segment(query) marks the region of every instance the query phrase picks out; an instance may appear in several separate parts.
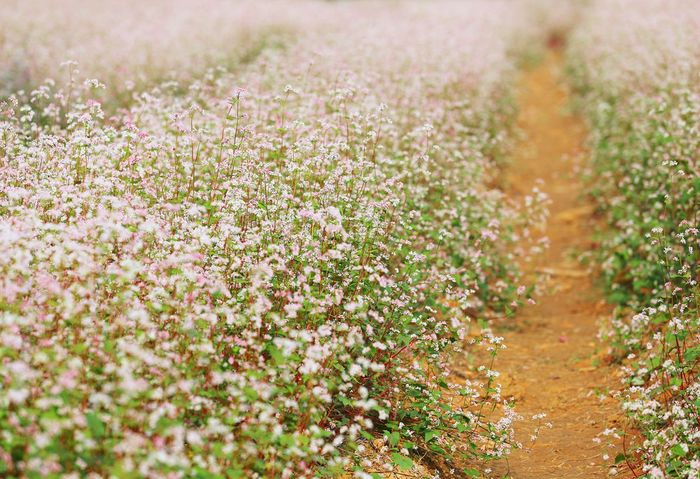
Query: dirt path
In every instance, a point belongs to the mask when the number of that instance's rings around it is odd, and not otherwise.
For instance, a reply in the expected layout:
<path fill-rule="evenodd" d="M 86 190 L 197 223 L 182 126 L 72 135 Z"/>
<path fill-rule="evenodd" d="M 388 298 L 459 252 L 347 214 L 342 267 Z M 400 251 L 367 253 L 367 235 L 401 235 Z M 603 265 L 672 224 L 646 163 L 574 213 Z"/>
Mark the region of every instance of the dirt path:
<path fill-rule="evenodd" d="M 550 248 L 533 269 L 550 272 L 545 296 L 538 298 L 538 304 L 524 308 L 513 320 L 516 329 L 499 333 L 504 336 L 507 349 L 498 356 L 496 369 L 501 372 L 505 394 L 517 399 L 517 409 L 526 419 L 519 438 L 526 448 L 514 452 L 507 464 L 512 479 L 577 478 L 605 478 L 607 473 L 602 448 L 592 440 L 613 420 L 616 408 L 612 400 L 601 401 L 593 391 L 613 382 L 612 371 L 605 367 L 595 368 L 597 320 L 608 311 L 600 292 L 593 284 L 592 279 L 571 255 L 592 249 L 590 237 L 592 230 L 591 207 L 580 197 L 584 186 L 579 180 L 584 141 L 586 136 L 585 126 L 579 118 L 567 114 L 568 94 L 558 80 L 563 65 L 557 52 L 550 52 L 539 66 L 523 73 L 518 99 L 520 109 L 518 126 L 525 136 L 516 147 L 507 178 L 507 187 L 515 197 L 527 193 L 539 178 L 545 182 L 539 187 L 551 196 L 551 214 L 546 233 L 551 242 Z M 544 412 L 553 429 L 543 429 L 534 446 L 529 447 L 529 433 L 538 425 L 530 416 Z"/>

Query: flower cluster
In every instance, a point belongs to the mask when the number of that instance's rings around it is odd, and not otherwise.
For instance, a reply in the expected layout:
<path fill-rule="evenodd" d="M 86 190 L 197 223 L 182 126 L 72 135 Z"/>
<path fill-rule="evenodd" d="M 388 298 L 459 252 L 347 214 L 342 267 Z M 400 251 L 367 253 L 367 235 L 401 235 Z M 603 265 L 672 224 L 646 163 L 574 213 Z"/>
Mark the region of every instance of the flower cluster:
<path fill-rule="evenodd" d="M 492 411 L 502 403 L 490 366 L 466 384 L 451 384 L 442 353 L 458 342 L 469 315 L 485 308 L 504 309 L 521 299 L 512 243 L 542 211 L 537 201 L 519 208 L 489 186 L 505 144 L 513 108 L 507 101 L 514 61 L 507 53 L 526 18 L 516 7 L 489 2 L 473 2 L 443 10 L 431 4 L 402 4 L 391 11 L 380 5 L 344 6 L 335 29 L 304 30 L 286 49 L 265 49 L 244 68 L 202 71 L 195 81 L 166 82 L 134 94 L 129 108 L 107 115 L 100 101 L 104 85 L 96 80 L 47 81 L 28 93 L 18 92 L 1 105 L 0 122 L 0 473 L 33 477 L 294 477 L 329 476 L 354 468 L 359 475 L 376 472 L 353 460 L 363 440 L 384 436 L 394 468 L 411 468 L 410 454 L 460 457 L 473 463 L 507 453 L 515 415 L 506 408 L 503 419 Z"/>
<path fill-rule="evenodd" d="M 616 460 L 634 471 L 635 477 L 662 478 L 695 478 L 700 472 L 700 366 L 699 272 L 700 166 L 697 159 L 700 150 L 700 13 L 695 2 L 646 0 L 641 2 L 619 1 L 594 2 L 572 39 L 570 53 L 572 77 L 581 94 L 582 104 L 590 120 L 594 150 L 595 194 L 612 227 L 602 240 L 601 258 L 605 281 L 613 301 L 620 305 L 605 335 L 610 341 L 617 358 L 625 362 L 624 408 L 640 438 L 631 431 L 625 441 L 633 443 Z"/>

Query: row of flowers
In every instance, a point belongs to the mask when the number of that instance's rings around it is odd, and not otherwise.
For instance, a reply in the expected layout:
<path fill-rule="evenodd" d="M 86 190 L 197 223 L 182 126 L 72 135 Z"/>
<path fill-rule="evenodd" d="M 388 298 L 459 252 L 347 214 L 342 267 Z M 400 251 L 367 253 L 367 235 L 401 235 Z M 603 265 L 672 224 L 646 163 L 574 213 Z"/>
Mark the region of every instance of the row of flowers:
<path fill-rule="evenodd" d="M 639 1 L 616 0 L 594 2 L 575 31 L 570 43 L 570 71 L 592 129 L 594 195 L 609 221 L 610 230 L 603 235 L 600 258 L 610 299 L 619 305 L 609 326 L 603 332 L 624 372 L 623 407 L 630 421 L 624 439 L 624 451 L 616 458 L 617 468 L 629 469 L 636 478 L 697 478 L 700 474 L 700 290 L 698 286 L 700 254 L 700 162 L 700 10 L 695 2 L 682 0 L 666 1 L 649 0 Z"/>
<path fill-rule="evenodd" d="M 516 206 L 489 185 L 505 146 L 513 108 L 508 100 L 514 61 L 508 50 L 532 31 L 527 15 L 514 6 L 490 2 L 473 2 L 444 9 L 423 3 L 401 4 L 396 12 L 367 4 L 335 12 L 334 28 L 306 29 L 282 49 L 263 49 L 244 67 L 201 72 L 196 81 L 165 82 L 150 90 L 132 92 L 128 109 L 107 115 L 101 104 L 105 86 L 96 80 L 47 81 L 30 92 L 12 95 L 0 111 L 0 474 L 25 477 L 327 477 L 353 469 L 360 478 L 414 466 L 411 457 L 430 455 L 473 465 L 509 453 L 514 415 L 499 394 L 492 370 L 477 363 L 469 381 L 452 384 L 443 353 L 454 346 L 485 347 L 494 354 L 501 340 L 487 333 L 464 340 L 470 316 L 484 309 L 509 310 L 525 298 L 514 264 L 530 251 L 512 248 L 545 215 L 540 195 Z M 383 444 L 377 454 L 364 453 L 378 436 Z M 310 7 L 297 3 L 299 17 L 313 17 Z"/>
<path fill-rule="evenodd" d="M 133 93 L 168 80 L 188 81 L 211 66 L 231 70 L 253 60 L 263 49 L 284 48 L 285 40 L 306 29 L 318 29 L 330 23 L 335 15 L 343 15 L 342 8 L 332 9 L 324 2 L 270 0 L 263 2 L 247 0 L 153 0 L 146 2 L 135 0 L 108 0 L 97 2 L 86 0 L 67 0 L 58 5 L 50 0 L 23 0 L 7 5 L 0 21 L 0 96 L 6 96 L 20 89 L 32 90 L 49 77 L 62 83 L 71 78 L 99 78 L 108 88 L 102 95 L 107 107 L 129 103 Z M 76 65 L 80 72 L 75 74 Z"/>

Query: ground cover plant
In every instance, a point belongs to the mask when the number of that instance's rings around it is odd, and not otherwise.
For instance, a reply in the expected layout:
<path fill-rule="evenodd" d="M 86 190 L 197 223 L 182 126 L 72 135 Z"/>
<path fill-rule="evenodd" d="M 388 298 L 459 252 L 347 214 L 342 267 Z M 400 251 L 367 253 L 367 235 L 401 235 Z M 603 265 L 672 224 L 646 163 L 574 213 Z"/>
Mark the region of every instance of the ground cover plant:
<path fill-rule="evenodd" d="M 109 61 L 95 70 L 96 78 L 73 74 L 36 83 L 33 75 L 3 102 L 0 121 L 0 472 L 7 477 L 328 477 L 352 470 L 359 477 L 412 469 L 412 457 L 429 455 L 469 464 L 466 473 L 476 478 L 481 461 L 504 456 L 515 443 L 511 432 L 515 414 L 501 397 L 489 364 L 477 368 L 482 376 L 459 384 L 452 384 L 443 354 L 461 341 L 470 316 L 484 310 L 509 311 L 524 300 L 512 244 L 545 214 L 536 195 L 519 207 L 491 186 L 506 146 L 513 109 L 509 99 L 515 59 L 508 52 L 533 30 L 524 13 L 510 4 L 472 2 L 446 10 L 422 3 L 341 6 L 343 15 L 325 4 L 326 26 L 297 29 L 284 48 L 262 48 L 251 61 L 232 72 L 214 64 L 197 64 L 198 74 L 133 90 L 122 108 L 106 114 L 103 105 L 122 85 L 104 85 L 101 72 L 115 82 Z M 207 23 L 199 27 L 205 38 L 162 62 L 153 72 L 188 64 L 210 40 Z M 360 459 L 367 442 L 382 437 L 385 464 Z M 486 331 L 471 343 L 481 343 L 495 354 L 501 340 Z M 295 4 L 297 18 L 312 18 L 316 4 Z M 128 67 L 150 76 L 140 59 Z M 51 73 L 55 65 L 49 61 L 37 71 Z M 205 20 L 222 9 L 214 1 Z"/>
<path fill-rule="evenodd" d="M 630 470 L 634 477 L 657 478 L 696 478 L 700 472 L 700 367 L 699 272 L 700 166 L 697 159 L 700 152 L 700 12 L 696 2 L 647 0 L 639 2 L 619 1 L 596 1 L 585 11 L 583 21 L 577 27 L 569 48 L 572 78 L 580 94 L 580 104 L 587 115 L 592 129 L 595 195 L 610 224 L 600 252 L 604 277 L 611 300 L 620 305 L 612 322 L 603 333 L 613 346 L 615 357 L 624 362 L 626 388 L 623 395 L 623 405 L 630 422 L 623 452 L 616 458 L 617 468 Z"/>
<path fill-rule="evenodd" d="M 268 1 L 264 2 L 213 0 L 196 1 L 109 1 L 65 0 L 57 7 L 55 2 L 44 0 L 17 1 L 12 0 L 3 5 L 2 31 L 0 35 L 0 96 L 6 96 L 22 89 L 31 91 L 49 78 L 62 84 L 70 78 L 99 78 L 108 90 L 102 94 L 107 105 L 128 103 L 134 93 L 167 80 L 185 80 L 201 75 L 209 68 L 231 69 L 254 59 L 262 49 L 274 47 L 283 48 L 285 38 L 300 30 L 321 27 L 327 14 L 325 1 L 307 5 L 303 2 Z M 304 15 L 311 7 L 314 15 Z"/>

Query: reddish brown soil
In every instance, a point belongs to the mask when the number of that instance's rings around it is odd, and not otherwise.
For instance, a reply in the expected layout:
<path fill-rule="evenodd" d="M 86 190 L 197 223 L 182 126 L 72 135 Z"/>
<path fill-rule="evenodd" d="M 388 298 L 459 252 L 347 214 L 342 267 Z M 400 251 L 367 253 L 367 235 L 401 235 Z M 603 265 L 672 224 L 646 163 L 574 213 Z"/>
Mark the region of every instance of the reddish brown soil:
<path fill-rule="evenodd" d="M 500 371 L 505 395 L 515 398 L 517 411 L 525 417 L 525 424 L 520 424 L 519 440 L 526 446 L 514 452 L 500 470 L 514 479 L 577 478 L 606 478 L 608 461 L 603 460 L 604 450 L 592 440 L 615 420 L 616 406 L 613 400 L 601 401 L 595 391 L 615 384 L 612 368 L 596 365 L 598 319 L 610 312 L 593 281 L 595 277 L 580 266 L 574 256 L 592 249 L 591 234 L 595 227 L 591 206 L 582 195 L 584 188 L 581 178 L 581 163 L 585 158 L 586 129 L 581 119 L 568 113 L 569 95 L 558 78 L 561 73 L 561 60 L 556 52 L 550 52 L 538 66 L 523 73 L 518 98 L 519 109 L 518 126 L 524 137 L 515 148 L 507 179 L 507 188 L 516 198 L 528 192 L 539 178 L 544 181 L 540 187 L 552 200 L 546 234 L 552 242 L 549 250 L 529 269 L 547 273 L 545 292 L 536 305 L 526 306 L 513 320 L 511 330 L 503 332 L 507 348 L 497 359 L 496 369 Z M 539 424 L 530 417 L 542 411 L 553 429 L 543 429 L 538 440 L 530 447 L 529 435 Z"/>

